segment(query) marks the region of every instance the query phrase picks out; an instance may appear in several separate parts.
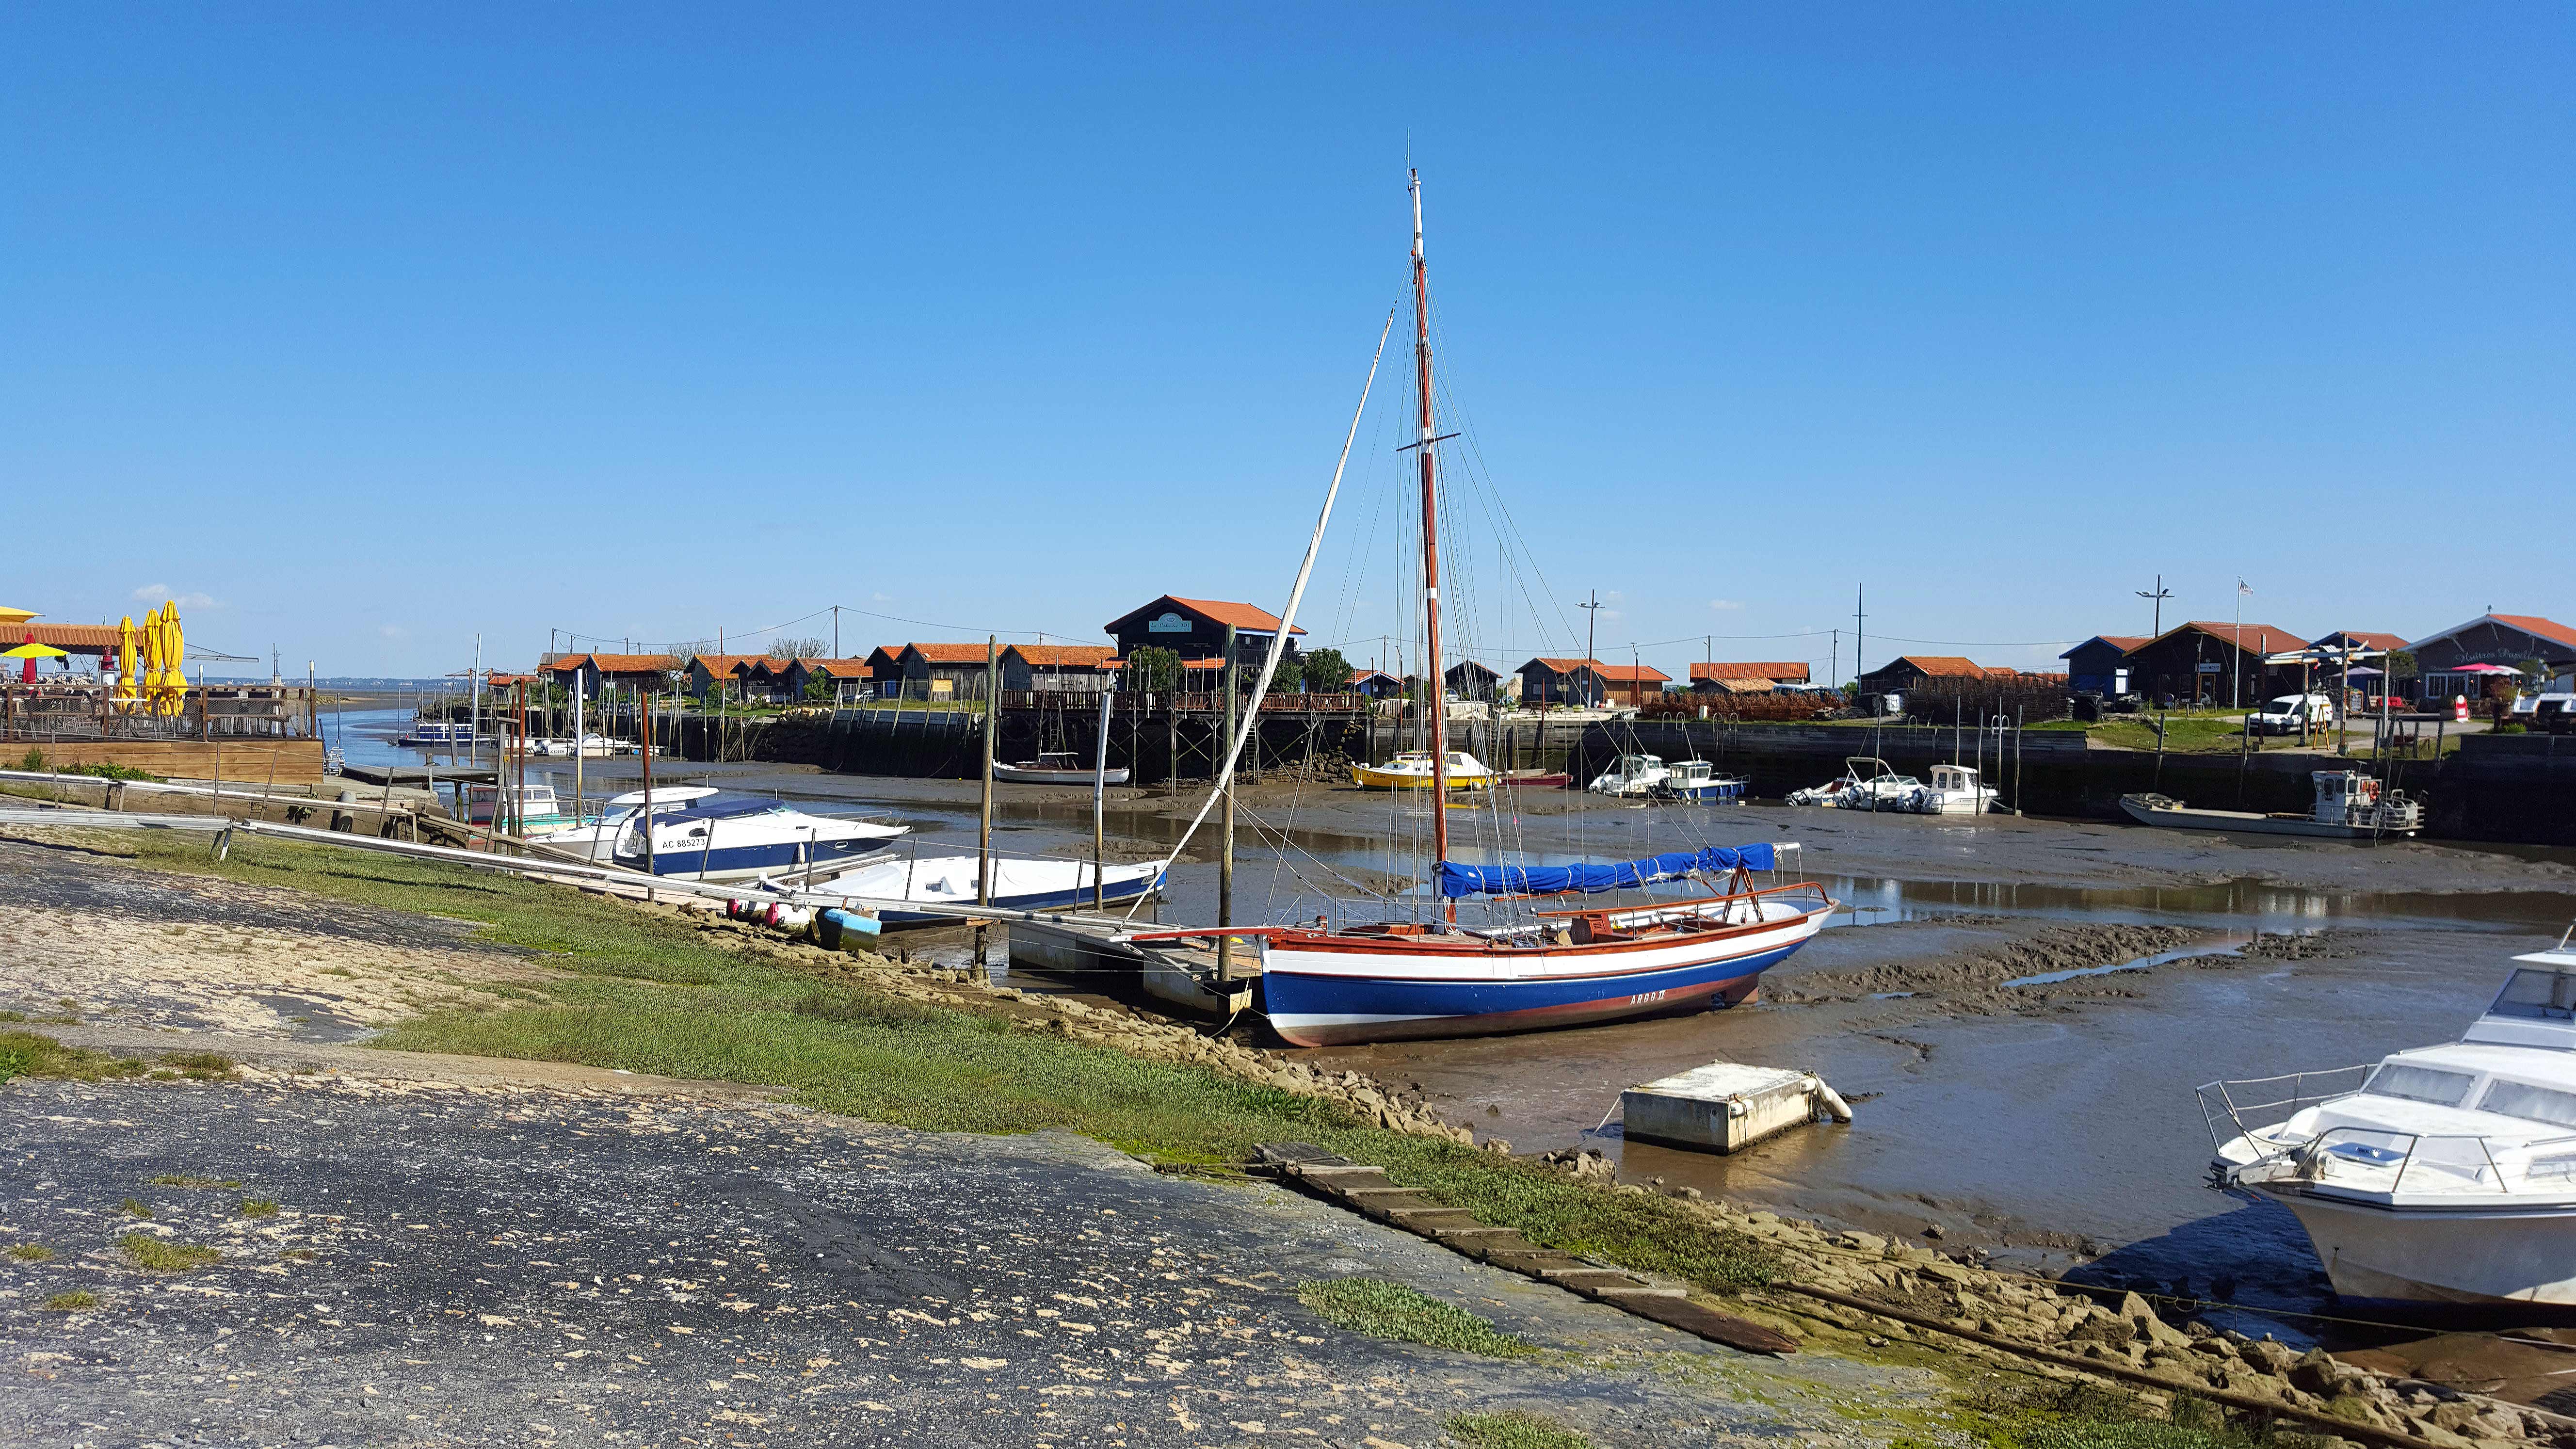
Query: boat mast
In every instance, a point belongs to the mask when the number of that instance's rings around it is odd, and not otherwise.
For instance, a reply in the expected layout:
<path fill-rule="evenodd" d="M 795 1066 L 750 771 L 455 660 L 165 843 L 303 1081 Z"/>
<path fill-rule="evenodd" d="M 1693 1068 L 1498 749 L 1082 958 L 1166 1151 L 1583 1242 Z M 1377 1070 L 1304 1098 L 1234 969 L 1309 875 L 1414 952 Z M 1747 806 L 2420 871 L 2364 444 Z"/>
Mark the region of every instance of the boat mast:
<path fill-rule="evenodd" d="M 1408 172 L 1413 215 L 1412 268 L 1417 329 L 1418 457 L 1422 498 L 1423 567 L 1426 640 L 1424 707 L 1432 761 L 1432 804 L 1435 871 L 1448 857 L 1446 738 L 1437 586 L 1439 578 L 1436 517 L 1437 495 L 1434 438 L 1432 354 L 1427 327 L 1427 290 L 1418 168 Z M 1457 919 L 1454 900 L 1446 905 L 1447 920 Z"/>

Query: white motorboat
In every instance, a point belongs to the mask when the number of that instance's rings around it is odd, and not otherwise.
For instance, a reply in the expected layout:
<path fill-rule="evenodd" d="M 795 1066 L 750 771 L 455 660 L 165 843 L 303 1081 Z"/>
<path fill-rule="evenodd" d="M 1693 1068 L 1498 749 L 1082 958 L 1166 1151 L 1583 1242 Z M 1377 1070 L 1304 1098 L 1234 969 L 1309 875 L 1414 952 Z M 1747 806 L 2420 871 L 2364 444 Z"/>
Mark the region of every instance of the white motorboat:
<path fill-rule="evenodd" d="M 2560 947 L 2522 956 L 2493 1003 L 2456 1043 L 2401 1051 L 2367 1067 L 2203 1086 L 2198 1093 L 2216 1150 L 2213 1180 L 2276 1200 L 2297 1215 L 2340 1296 L 2424 1303 L 2576 1305 L 2576 953 Z"/>
<path fill-rule="evenodd" d="M 2389 836 L 2411 837 L 2421 829 L 2421 806 L 2398 790 L 2384 790 L 2377 779 L 2359 770 L 2312 771 L 2315 793 L 2310 812 L 2304 815 L 2189 808 L 2184 802 L 2159 794 L 2141 792 L 2121 796 L 2122 811 L 2141 824 L 2173 828 L 2349 839 L 2372 839 Z"/>
<path fill-rule="evenodd" d="M 522 831 L 531 833 L 572 824 L 562 813 L 560 802 L 551 786 L 533 780 L 522 787 L 517 782 L 469 784 L 465 787 L 465 819 L 472 824 L 488 826 L 515 822 Z"/>
<path fill-rule="evenodd" d="M 1587 785 L 1587 792 L 1623 798 L 1644 798 L 1653 796 L 1671 772 L 1660 757 L 1648 754 L 1622 754 L 1606 770 Z"/>
<path fill-rule="evenodd" d="M 1094 901 L 1095 869 L 1089 861 L 994 858 L 990 899 L 979 898 L 978 857 L 968 854 L 879 859 L 807 887 L 790 878 L 774 877 L 766 883 L 804 898 L 842 896 L 865 908 L 869 902 L 905 901 L 938 906 L 988 905 L 1017 910 L 1088 906 Z M 1139 865 L 1110 865 L 1097 872 L 1100 899 L 1109 903 L 1126 903 L 1150 892 L 1158 886 L 1162 867 L 1158 862 Z M 878 904 L 873 914 L 885 926 L 956 920 L 954 914 L 914 911 Z"/>
<path fill-rule="evenodd" d="M 1983 783 L 1978 768 L 1945 764 L 1932 766 L 1930 783 L 1916 792 L 1908 806 L 1916 813 L 1943 815 L 1980 815 L 1998 807 L 2000 791 Z"/>
<path fill-rule="evenodd" d="M 492 735 L 477 733 L 471 724 L 441 721 L 416 721 L 410 731 L 395 742 L 402 747 L 441 750 L 453 748 L 466 748 L 491 741 Z"/>
<path fill-rule="evenodd" d="M 1786 799 L 1789 804 L 1878 811 L 1910 811 L 1914 797 L 1924 787 L 1916 777 L 1896 773 L 1885 761 L 1872 757 L 1846 757 L 1846 774 L 1824 785 L 1792 792 Z"/>
<path fill-rule="evenodd" d="M 1356 783 L 1367 788 L 1430 788 L 1434 782 L 1434 760 L 1429 752 L 1401 752 L 1384 765 L 1351 765 L 1351 772 Z M 1445 759 L 1445 782 L 1448 789 L 1483 788 L 1491 786 L 1495 777 L 1491 770 L 1466 752 L 1451 751 Z"/>
<path fill-rule="evenodd" d="M 620 743 L 595 733 L 587 733 L 576 739 L 539 738 L 530 742 L 530 753 L 541 757 L 558 758 L 608 758 L 620 752 Z"/>
<path fill-rule="evenodd" d="M 683 879 L 716 881 L 845 869 L 910 830 L 908 826 L 805 813 L 774 800 L 717 795 L 665 813 L 657 803 L 651 819 L 650 867 L 655 874 Z M 639 814 L 617 838 L 614 859 L 618 865 L 646 869 L 645 822 Z"/>
<path fill-rule="evenodd" d="M 527 838 L 558 850 L 571 852 L 596 863 L 614 862 L 617 844 L 645 803 L 645 793 L 637 790 L 610 798 L 599 815 L 547 829 L 531 831 Z M 652 791 L 652 804 L 656 816 L 674 812 L 719 793 L 713 786 L 669 786 Z"/>
<path fill-rule="evenodd" d="M 1657 798 L 1677 800 L 1690 803 L 1743 803 L 1749 783 L 1744 777 L 1717 774 L 1712 765 L 1705 761 L 1691 760 L 1668 765 L 1665 777 L 1654 785 L 1652 792 Z"/>
<path fill-rule="evenodd" d="M 1095 783 L 1095 767 L 1072 752 L 1041 752 L 1035 761 L 1008 765 L 997 763 L 992 767 L 995 780 L 1018 783 L 1089 786 Z M 1097 783 L 1104 785 L 1126 784 L 1131 774 L 1126 767 L 1116 767 L 1097 773 Z"/>

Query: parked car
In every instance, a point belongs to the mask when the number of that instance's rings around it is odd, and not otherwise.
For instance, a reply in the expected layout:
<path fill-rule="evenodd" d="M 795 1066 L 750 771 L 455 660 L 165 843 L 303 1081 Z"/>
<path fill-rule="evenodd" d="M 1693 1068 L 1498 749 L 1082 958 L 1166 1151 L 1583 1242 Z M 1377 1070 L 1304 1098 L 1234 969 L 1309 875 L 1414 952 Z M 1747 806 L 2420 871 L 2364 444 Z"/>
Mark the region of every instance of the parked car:
<path fill-rule="evenodd" d="M 2259 734 L 2287 734 L 2334 724 L 2338 717 L 2332 697 L 2321 692 L 2302 695 L 2284 695 L 2273 699 L 2250 720 L 2253 731 Z"/>
<path fill-rule="evenodd" d="M 2576 734 L 2576 694 L 2553 693 L 2536 696 L 2534 707 L 2526 721 L 2531 732 L 2553 734 Z"/>

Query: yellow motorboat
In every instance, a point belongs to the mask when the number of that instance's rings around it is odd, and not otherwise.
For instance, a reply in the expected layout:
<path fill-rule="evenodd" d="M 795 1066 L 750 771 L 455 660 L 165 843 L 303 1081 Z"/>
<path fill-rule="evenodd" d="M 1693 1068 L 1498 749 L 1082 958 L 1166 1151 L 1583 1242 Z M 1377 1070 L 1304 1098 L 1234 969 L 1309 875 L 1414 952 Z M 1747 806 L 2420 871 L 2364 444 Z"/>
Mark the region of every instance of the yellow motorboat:
<path fill-rule="evenodd" d="M 1354 781 L 1362 787 L 1378 789 L 1430 788 L 1433 782 L 1434 762 L 1429 752 L 1403 752 L 1384 764 L 1375 766 L 1355 764 L 1351 767 Z M 1494 779 L 1494 773 L 1468 753 L 1452 751 L 1446 758 L 1446 784 L 1451 789 L 1480 789 L 1490 787 Z"/>

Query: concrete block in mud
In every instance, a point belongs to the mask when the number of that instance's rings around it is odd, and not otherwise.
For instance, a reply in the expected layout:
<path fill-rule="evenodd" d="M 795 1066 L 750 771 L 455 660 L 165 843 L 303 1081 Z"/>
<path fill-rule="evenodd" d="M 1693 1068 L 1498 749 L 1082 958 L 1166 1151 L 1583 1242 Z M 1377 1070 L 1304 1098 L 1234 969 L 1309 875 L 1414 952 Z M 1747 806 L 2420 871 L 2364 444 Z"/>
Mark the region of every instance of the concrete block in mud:
<path fill-rule="evenodd" d="M 1718 1062 L 1630 1089 L 1621 1095 L 1622 1130 L 1628 1139 L 1730 1154 L 1813 1120 L 1830 1090 L 1812 1074 L 1791 1070 Z"/>

